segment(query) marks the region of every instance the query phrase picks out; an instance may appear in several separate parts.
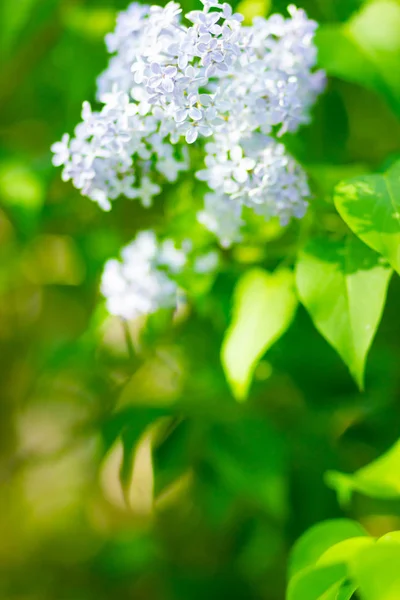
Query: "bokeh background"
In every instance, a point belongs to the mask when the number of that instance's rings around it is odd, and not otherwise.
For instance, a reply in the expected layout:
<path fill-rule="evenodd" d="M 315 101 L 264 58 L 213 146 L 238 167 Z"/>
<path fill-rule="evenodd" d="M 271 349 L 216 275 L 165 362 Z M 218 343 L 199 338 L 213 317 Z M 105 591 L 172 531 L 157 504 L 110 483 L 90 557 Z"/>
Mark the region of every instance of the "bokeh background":
<path fill-rule="evenodd" d="M 296 226 L 284 231 L 272 225 L 224 255 L 219 275 L 175 316 L 161 313 L 146 323 L 129 324 L 129 333 L 119 320 L 107 317 L 97 288 L 103 264 L 140 230 L 151 227 L 187 234 L 187 210 L 197 201 L 190 176 L 177 188 L 168 189 L 149 211 L 128 200 L 119 200 L 109 215 L 76 192 L 51 165 L 50 145 L 77 124 L 83 99 L 95 100 L 95 78 L 107 65 L 104 35 L 113 28 L 117 11 L 126 8 L 127 0 L 8 0 L 1 5 L 0 34 L 0 524 L 0 597 L 5 600 L 194 600 L 213 599 L 283 600 L 288 552 L 300 534 L 319 520 L 346 515 L 359 519 L 369 532 L 377 535 L 400 528 L 400 504 L 357 497 L 345 512 L 323 479 L 328 468 L 351 472 L 379 456 L 397 440 L 400 426 L 400 285 L 398 277 L 392 279 L 384 315 L 368 361 L 366 393 L 359 393 L 345 366 L 316 330 L 301 307 L 291 328 L 259 364 L 248 401 L 240 406 L 231 396 L 220 363 L 219 350 L 230 315 L 232 289 L 240 274 L 255 263 L 271 269 L 284 258 L 296 235 Z M 335 182 L 350 175 L 384 168 L 400 153 L 400 26 L 397 0 L 301 0 L 297 3 L 322 24 L 319 40 L 321 63 L 333 75 L 314 112 L 313 124 L 287 143 L 309 171 L 324 228 L 334 233 L 344 227 L 332 207 L 331 192 Z M 285 10 L 285 1 L 245 0 L 241 7 L 246 16 Z M 194 0 L 183 0 L 184 12 L 198 6 Z M 350 29 L 356 38 L 357 53 L 346 37 Z M 128 352 L 127 333 L 135 350 Z"/>

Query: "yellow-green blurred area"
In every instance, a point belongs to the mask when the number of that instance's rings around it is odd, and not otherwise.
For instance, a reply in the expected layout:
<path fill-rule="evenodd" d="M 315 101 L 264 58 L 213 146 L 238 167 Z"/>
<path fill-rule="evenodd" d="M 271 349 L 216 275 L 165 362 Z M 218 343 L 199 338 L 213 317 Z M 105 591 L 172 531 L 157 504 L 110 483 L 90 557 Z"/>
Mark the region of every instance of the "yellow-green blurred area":
<path fill-rule="evenodd" d="M 10 600 L 284 600 L 288 551 L 296 538 L 314 522 L 345 515 L 358 519 L 373 536 L 400 528 L 400 503 L 395 497 L 384 502 L 355 493 L 351 505 L 342 510 L 323 476 L 328 471 L 355 472 L 388 449 L 398 438 L 400 427 L 400 286 L 398 278 L 392 279 L 384 316 L 368 360 L 365 393 L 359 393 L 344 364 L 314 328 L 305 311 L 299 308 L 289 329 L 257 366 L 247 402 L 237 403 L 230 392 L 221 367 L 220 348 L 229 321 L 233 286 L 250 265 L 273 269 L 293 251 L 292 233 L 268 225 L 251 241 L 224 253 L 221 270 L 212 287 L 174 315 L 160 314 L 125 328 L 119 319 L 107 317 L 97 288 L 103 264 L 142 228 L 183 230 L 193 202 L 190 177 L 176 190 L 170 186 L 149 211 L 129 200 L 119 199 L 107 214 L 60 179 L 60 172 L 51 166 L 50 146 L 79 121 L 82 100 L 94 100 L 96 76 L 107 66 L 104 34 L 113 28 L 116 12 L 127 7 L 126 0 L 2 0 L 0 11 L 0 506 L 0 599 Z M 400 4 L 395 0 L 299 0 L 298 4 L 322 24 L 318 37 L 321 63 L 330 75 L 328 87 L 315 109 L 312 124 L 286 143 L 308 170 L 314 190 L 314 205 L 321 208 L 321 227 L 334 234 L 345 227 L 332 207 L 331 192 L 336 182 L 352 175 L 385 168 L 400 153 Z M 256 14 L 285 10 L 285 0 L 243 0 L 241 8 L 247 19 Z M 194 0 L 183 0 L 184 13 L 199 6 Z M 128 352 L 127 338 L 132 339 L 133 355 Z"/>

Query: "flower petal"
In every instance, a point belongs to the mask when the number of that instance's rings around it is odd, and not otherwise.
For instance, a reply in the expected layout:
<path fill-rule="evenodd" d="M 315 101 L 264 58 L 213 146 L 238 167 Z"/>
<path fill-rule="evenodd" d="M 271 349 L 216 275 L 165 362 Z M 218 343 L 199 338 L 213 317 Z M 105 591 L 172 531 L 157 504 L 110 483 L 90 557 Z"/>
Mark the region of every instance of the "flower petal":
<path fill-rule="evenodd" d="M 170 65 L 166 67 L 165 66 L 164 73 L 165 75 L 170 78 L 174 77 L 177 73 L 177 68 L 171 65 Z"/>
<path fill-rule="evenodd" d="M 195 107 L 191 107 L 189 111 L 189 115 L 193 120 L 198 121 L 202 119 L 203 115 L 202 111 Z"/>
<path fill-rule="evenodd" d="M 187 143 L 190 144 L 194 143 L 197 140 L 198 134 L 197 128 L 191 127 L 190 127 L 187 132 L 185 138 Z"/>
<path fill-rule="evenodd" d="M 174 90 L 174 84 L 171 78 L 164 78 L 163 81 L 162 86 L 165 91 L 165 92 L 170 93 Z"/>
<path fill-rule="evenodd" d="M 210 105 L 211 101 L 211 97 L 207 94 L 200 94 L 199 96 L 199 100 L 202 105 L 207 107 L 208 106 Z"/>
<path fill-rule="evenodd" d="M 157 75 L 161 75 L 162 72 L 161 67 L 157 62 L 153 62 L 150 67 L 151 70 L 153 74 Z"/>
<path fill-rule="evenodd" d="M 174 117 L 175 121 L 178 123 L 179 123 L 183 122 L 186 118 L 188 114 L 188 110 L 186 109 L 178 109 L 175 114 Z"/>
<path fill-rule="evenodd" d="M 224 61 L 224 57 L 222 53 L 219 51 L 215 51 L 211 53 L 211 57 L 214 62 L 221 63 Z"/>

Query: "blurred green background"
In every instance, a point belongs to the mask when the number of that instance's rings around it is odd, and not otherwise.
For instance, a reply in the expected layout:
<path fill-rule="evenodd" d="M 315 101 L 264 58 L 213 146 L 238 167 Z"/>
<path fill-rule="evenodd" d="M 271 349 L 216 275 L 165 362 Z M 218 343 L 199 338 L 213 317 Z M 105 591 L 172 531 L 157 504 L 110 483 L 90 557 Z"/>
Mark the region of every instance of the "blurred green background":
<path fill-rule="evenodd" d="M 51 165 L 50 145 L 77 124 L 83 99 L 94 100 L 96 76 L 107 66 L 104 34 L 113 29 L 116 12 L 127 7 L 127 0 L 6 0 L 0 10 L 0 398 L 0 597 L 5 600 L 183 600 L 212 599 L 283 600 L 288 551 L 300 534 L 317 521 L 345 515 L 359 519 L 369 532 L 377 535 L 400 528 L 400 502 L 378 502 L 358 495 L 344 513 L 323 478 L 329 468 L 351 472 L 379 456 L 397 440 L 400 426 L 400 285 L 398 277 L 392 279 L 384 316 L 367 363 L 366 393 L 359 393 L 344 364 L 314 328 L 304 309 L 299 308 L 293 325 L 259 365 L 247 404 L 237 404 L 228 389 L 218 355 L 230 314 L 231 294 L 238 277 L 253 263 L 272 268 L 282 259 L 297 229 L 268 229 L 246 244 L 224 254 L 222 268 L 212 287 L 175 318 L 162 314 L 151 319 L 138 341 L 141 324 L 133 324 L 130 333 L 138 350 L 132 358 L 127 351 L 124 328 L 118 320 L 106 317 L 97 288 L 103 263 L 142 228 L 180 229 L 193 198 L 190 178 L 177 190 L 168 189 L 149 211 L 127 200 L 119 200 L 109 215 L 76 192 Z M 328 88 L 316 107 L 312 124 L 287 144 L 309 170 L 317 208 L 325 230 L 334 233 L 344 227 L 331 204 L 331 188 L 341 178 L 386 167 L 400 153 L 400 4 L 395 0 L 304 0 L 297 3 L 322 24 L 318 40 L 321 64 L 331 75 Z M 241 7 L 246 16 L 284 10 L 286 1 L 245 0 Z M 195 0 L 183 0 L 184 12 L 197 7 Z M 120 478 L 123 443 L 126 450 L 122 470 L 123 490 Z"/>

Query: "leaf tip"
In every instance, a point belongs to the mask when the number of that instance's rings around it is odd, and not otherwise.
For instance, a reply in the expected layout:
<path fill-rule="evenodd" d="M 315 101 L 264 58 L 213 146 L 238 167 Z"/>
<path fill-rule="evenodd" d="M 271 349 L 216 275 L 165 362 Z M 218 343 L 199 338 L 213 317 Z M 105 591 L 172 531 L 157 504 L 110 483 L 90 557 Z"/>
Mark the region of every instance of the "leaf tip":
<path fill-rule="evenodd" d="M 343 473 L 336 471 L 330 470 L 325 473 L 324 480 L 327 486 L 334 490 L 336 492 L 337 498 L 339 505 L 343 508 L 347 508 L 350 504 L 353 492 L 353 482 L 351 477 Z"/>

